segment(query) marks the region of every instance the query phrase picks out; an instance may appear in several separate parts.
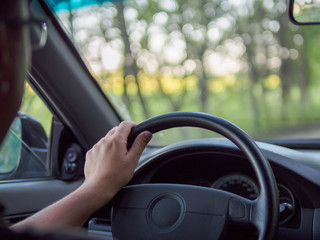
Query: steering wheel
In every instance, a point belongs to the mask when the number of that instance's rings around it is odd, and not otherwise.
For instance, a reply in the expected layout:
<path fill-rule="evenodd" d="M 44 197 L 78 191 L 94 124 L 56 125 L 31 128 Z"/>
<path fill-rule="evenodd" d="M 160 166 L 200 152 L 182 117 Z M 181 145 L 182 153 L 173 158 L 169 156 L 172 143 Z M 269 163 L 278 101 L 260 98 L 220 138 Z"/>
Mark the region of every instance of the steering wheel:
<path fill-rule="evenodd" d="M 255 172 L 260 188 L 259 196 L 253 201 L 234 194 L 217 189 L 175 184 L 146 184 L 126 186 L 116 196 L 113 204 L 112 225 L 113 238 L 118 240 L 129 239 L 175 240 L 180 239 L 186 240 L 193 239 L 209 240 L 214 239 L 223 239 L 229 224 L 244 226 L 254 226 L 258 235 L 258 239 L 273 239 L 277 231 L 279 211 L 279 205 L 277 185 L 270 165 L 257 145 L 248 135 L 235 125 L 221 118 L 204 113 L 192 112 L 175 112 L 155 117 L 142 122 L 134 127 L 128 138 L 128 150 L 139 133 L 147 130 L 153 133 L 170 128 L 187 126 L 204 128 L 218 133 L 229 139 L 240 148 L 250 162 Z"/>

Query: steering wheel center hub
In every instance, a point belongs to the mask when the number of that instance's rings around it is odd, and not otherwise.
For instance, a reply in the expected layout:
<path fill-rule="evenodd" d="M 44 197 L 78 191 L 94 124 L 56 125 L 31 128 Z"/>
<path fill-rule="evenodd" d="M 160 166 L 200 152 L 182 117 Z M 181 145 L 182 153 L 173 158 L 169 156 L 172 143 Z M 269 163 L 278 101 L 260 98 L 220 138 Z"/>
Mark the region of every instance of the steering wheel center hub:
<path fill-rule="evenodd" d="M 147 216 L 149 224 L 159 232 L 169 232 L 175 229 L 183 219 L 185 212 L 185 204 L 182 198 L 175 194 L 171 194 L 163 194 L 155 198 L 151 203 L 148 208 L 147 212 Z"/>

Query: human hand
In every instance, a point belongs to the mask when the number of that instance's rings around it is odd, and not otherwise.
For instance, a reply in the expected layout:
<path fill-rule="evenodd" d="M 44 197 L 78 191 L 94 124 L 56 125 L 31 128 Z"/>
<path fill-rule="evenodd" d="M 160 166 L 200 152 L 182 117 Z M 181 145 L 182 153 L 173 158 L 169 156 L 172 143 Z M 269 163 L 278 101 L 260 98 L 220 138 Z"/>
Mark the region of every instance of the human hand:
<path fill-rule="evenodd" d="M 106 136 L 102 138 L 99 142 L 94 145 L 92 149 L 87 152 L 86 157 L 85 169 L 84 170 L 86 179 L 85 184 L 90 186 L 92 190 L 96 190 L 100 197 L 105 197 L 107 202 L 111 198 L 125 185 L 129 182 L 133 175 L 134 170 L 143 151 L 146 146 L 153 136 L 150 132 L 143 132 L 137 136 L 132 146 L 128 152 L 127 147 L 127 139 L 131 130 L 135 125 L 135 123 L 126 121 L 109 131 Z"/>

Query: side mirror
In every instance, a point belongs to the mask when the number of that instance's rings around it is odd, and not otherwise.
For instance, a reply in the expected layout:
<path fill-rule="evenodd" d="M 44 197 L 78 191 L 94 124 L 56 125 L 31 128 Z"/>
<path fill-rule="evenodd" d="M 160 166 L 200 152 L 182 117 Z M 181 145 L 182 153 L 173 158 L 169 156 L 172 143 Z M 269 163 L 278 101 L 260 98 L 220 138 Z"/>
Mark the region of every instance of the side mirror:
<path fill-rule="evenodd" d="M 21 149 L 22 148 L 21 137 L 22 130 L 21 127 L 21 123 L 19 118 L 15 118 L 0 148 L 0 179 L 4 176 L 9 175 L 16 170 L 17 167 L 19 162 Z"/>
<path fill-rule="evenodd" d="M 12 124 L 9 131 L 0 148 L 0 179 L 16 179 L 48 176 L 49 172 L 47 168 L 46 160 L 47 150 L 47 137 L 42 126 L 38 120 L 26 114 L 19 113 Z"/>
<path fill-rule="evenodd" d="M 289 13 L 290 19 L 294 24 L 301 25 L 311 25 L 320 24 L 320 1 L 318 0 L 290 0 L 289 3 Z"/>

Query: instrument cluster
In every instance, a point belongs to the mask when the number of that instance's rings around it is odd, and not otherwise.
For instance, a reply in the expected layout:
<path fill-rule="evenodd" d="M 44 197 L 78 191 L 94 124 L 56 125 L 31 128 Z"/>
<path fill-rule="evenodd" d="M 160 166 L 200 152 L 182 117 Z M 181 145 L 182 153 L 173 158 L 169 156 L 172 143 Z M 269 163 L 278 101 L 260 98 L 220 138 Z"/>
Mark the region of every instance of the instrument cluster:
<path fill-rule="evenodd" d="M 255 180 L 248 176 L 244 174 L 238 173 L 231 173 L 222 176 L 217 179 L 213 182 L 200 178 L 190 179 L 186 184 L 201 186 L 206 187 L 210 187 L 226 191 L 239 195 L 248 199 L 253 200 L 257 198 L 259 194 L 259 189 L 258 185 Z M 295 199 L 291 190 L 282 184 L 278 184 L 279 196 L 279 204 L 280 220 L 280 224 L 283 224 L 290 220 L 294 214 L 295 208 Z"/>

